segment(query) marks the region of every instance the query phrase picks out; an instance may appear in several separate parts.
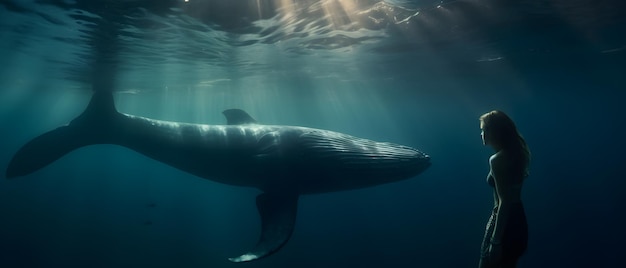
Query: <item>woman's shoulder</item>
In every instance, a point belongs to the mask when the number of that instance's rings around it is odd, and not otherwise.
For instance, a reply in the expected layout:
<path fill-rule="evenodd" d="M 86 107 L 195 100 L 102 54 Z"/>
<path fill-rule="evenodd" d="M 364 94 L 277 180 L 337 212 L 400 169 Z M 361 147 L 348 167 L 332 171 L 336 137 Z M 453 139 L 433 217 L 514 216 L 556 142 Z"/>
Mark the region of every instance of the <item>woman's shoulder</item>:
<path fill-rule="evenodd" d="M 521 157 L 521 155 L 515 152 L 513 152 L 501 150 L 494 154 L 489 159 L 490 163 L 505 163 L 510 162 L 519 161 Z"/>
<path fill-rule="evenodd" d="M 489 158 L 490 165 L 491 165 L 493 169 L 506 169 L 510 166 L 514 165 L 516 161 L 515 157 L 508 153 L 503 151 L 499 151 L 493 155 Z"/>
<path fill-rule="evenodd" d="M 506 158 L 506 155 L 501 151 L 498 152 L 492 155 L 489 159 L 490 164 L 492 165 L 497 164 L 501 164 L 504 162 L 504 158 Z"/>
<path fill-rule="evenodd" d="M 515 154 L 510 152 L 500 151 L 495 154 L 491 156 L 489 160 L 492 170 L 497 173 L 504 173 L 517 172 L 517 167 L 519 167 L 523 160 Z"/>

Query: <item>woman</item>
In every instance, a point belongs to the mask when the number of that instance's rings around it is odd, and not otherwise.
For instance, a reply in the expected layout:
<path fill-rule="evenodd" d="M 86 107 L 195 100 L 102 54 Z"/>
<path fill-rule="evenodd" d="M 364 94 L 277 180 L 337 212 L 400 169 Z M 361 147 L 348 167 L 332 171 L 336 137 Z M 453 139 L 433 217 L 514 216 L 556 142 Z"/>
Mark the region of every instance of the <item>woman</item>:
<path fill-rule="evenodd" d="M 480 123 L 482 141 L 485 146 L 490 146 L 496 151 L 489 159 L 490 171 L 487 177 L 488 184 L 494 188 L 494 207 L 488 222 L 482 244 L 481 260 L 480 258 L 479 268 L 493 268 L 516 267 L 518 260 L 526 250 L 528 235 L 526 218 L 521 198 L 521 191 L 523 182 L 528 173 L 530 158 L 530 152 L 525 141 L 519 133 L 513 121 L 503 112 L 495 110 L 482 115 L 479 119 Z"/>

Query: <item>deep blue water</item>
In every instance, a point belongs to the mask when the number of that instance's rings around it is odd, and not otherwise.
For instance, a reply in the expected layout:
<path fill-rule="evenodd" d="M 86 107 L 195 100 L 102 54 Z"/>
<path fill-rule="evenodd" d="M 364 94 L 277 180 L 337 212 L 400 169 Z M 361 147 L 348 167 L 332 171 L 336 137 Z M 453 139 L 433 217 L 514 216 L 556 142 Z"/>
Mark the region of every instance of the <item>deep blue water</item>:
<path fill-rule="evenodd" d="M 424 173 L 409 180 L 358 190 L 301 196 L 296 226 L 291 240 L 275 255 L 248 264 L 231 263 L 226 259 L 240 254 L 254 246 L 261 228 L 254 201 L 258 190 L 226 185 L 194 177 L 122 147 L 101 144 L 82 148 L 30 175 L 0 182 L 0 267 L 477 267 L 482 233 L 491 208 L 491 190 L 485 182 L 491 150 L 481 145 L 478 117 L 491 109 L 501 109 L 513 117 L 532 150 L 531 175 L 525 184 L 523 195 L 530 228 L 529 248 L 519 267 L 622 267 L 626 201 L 624 176 L 626 75 L 626 9 L 621 1 L 561 0 L 519 1 L 507 0 L 407 1 L 228 1 L 0 0 L 0 170 L 5 170 L 13 154 L 30 139 L 70 121 L 85 109 L 93 84 L 114 88 L 119 111 L 157 119 L 224 125 L 221 110 L 242 107 L 263 124 L 298 125 L 332 130 L 375 140 L 389 141 L 418 148 L 432 156 L 432 166 Z"/>

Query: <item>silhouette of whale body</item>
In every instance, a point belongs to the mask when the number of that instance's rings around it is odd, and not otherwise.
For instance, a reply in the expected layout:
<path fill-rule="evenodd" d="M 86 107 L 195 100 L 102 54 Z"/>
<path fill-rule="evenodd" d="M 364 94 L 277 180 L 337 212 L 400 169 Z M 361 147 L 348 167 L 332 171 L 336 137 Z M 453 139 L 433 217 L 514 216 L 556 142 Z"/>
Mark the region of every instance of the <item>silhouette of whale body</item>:
<path fill-rule="evenodd" d="M 297 209 L 297 202 L 300 195 L 355 189 L 412 178 L 430 167 L 430 157 L 414 148 L 385 142 L 377 142 L 331 131 L 295 126 L 265 125 L 257 124 L 255 120 L 242 110 L 234 109 L 224 111 L 228 125 L 208 125 L 161 121 L 120 113 L 115 108 L 112 92 L 96 92 L 84 112 L 68 124 L 34 138 L 22 147 L 13 157 L 6 172 L 7 178 L 27 175 L 42 168 L 75 149 L 92 144 L 114 144 L 124 146 L 151 158 L 200 177 L 231 185 L 254 187 L 264 192 L 255 199 L 262 223 L 261 234 L 256 247 L 241 256 L 228 259 L 234 262 L 250 261 L 270 255 L 280 249 L 289 239 L 293 231 Z"/>

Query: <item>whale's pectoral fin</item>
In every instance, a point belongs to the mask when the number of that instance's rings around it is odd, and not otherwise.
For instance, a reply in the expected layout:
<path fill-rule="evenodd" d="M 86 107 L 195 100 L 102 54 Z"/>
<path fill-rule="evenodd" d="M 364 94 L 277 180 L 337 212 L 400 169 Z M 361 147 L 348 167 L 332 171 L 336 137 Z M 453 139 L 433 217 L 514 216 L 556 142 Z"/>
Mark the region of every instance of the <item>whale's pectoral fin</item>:
<path fill-rule="evenodd" d="M 259 240 L 254 249 L 238 257 L 228 259 L 233 262 L 244 262 L 253 260 L 268 256 L 277 251 L 289 240 L 294 228 L 297 210 L 298 195 L 290 195 L 263 193 L 256 198 L 257 206 L 262 222 L 262 232 Z"/>

